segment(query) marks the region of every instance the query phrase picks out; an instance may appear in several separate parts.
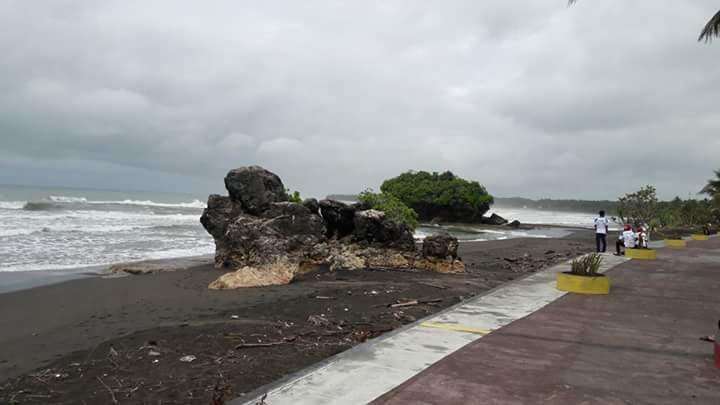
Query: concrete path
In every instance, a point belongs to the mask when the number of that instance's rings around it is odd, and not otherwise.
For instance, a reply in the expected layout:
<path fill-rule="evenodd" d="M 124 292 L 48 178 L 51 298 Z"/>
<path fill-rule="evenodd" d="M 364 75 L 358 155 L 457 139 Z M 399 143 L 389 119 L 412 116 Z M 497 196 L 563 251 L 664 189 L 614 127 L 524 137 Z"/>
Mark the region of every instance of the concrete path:
<path fill-rule="evenodd" d="M 393 389 L 424 370 L 467 345 L 493 335 L 498 329 L 535 312 L 566 294 L 555 289 L 555 274 L 560 271 L 567 271 L 570 267 L 564 264 L 532 275 L 526 278 L 505 285 L 484 295 L 473 298 L 436 315 L 377 339 L 372 340 L 331 358 L 325 362 L 233 402 L 231 404 L 257 404 L 262 394 L 268 392 L 267 405 L 291 404 L 296 405 L 308 404 L 321 405 L 328 404 L 347 405 L 368 403 Z M 624 262 L 624 258 L 605 255 L 602 272 Z M 406 402 L 401 395 L 395 403 L 417 403 L 413 401 Z M 446 403 L 442 401 L 426 403 Z M 424 381 L 431 386 L 436 384 Z"/>
<path fill-rule="evenodd" d="M 611 270 L 612 290 L 609 296 L 567 295 L 532 314 L 462 348 L 378 399 L 372 404 L 629 404 L 720 404 L 720 370 L 713 367 L 713 345 L 699 340 L 701 336 L 715 334 L 720 316 L 720 238 L 702 242 L 690 242 L 688 249 L 660 249 L 657 261 L 629 261 Z"/>

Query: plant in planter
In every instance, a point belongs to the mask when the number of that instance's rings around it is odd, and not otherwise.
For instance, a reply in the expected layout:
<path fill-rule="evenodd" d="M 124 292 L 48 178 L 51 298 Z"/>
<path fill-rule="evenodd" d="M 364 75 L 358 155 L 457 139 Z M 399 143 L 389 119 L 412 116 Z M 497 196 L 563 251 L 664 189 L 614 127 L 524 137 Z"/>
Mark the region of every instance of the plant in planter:
<path fill-rule="evenodd" d="M 557 273 L 557 288 L 562 291 L 581 294 L 609 294 L 610 285 L 609 278 L 599 272 L 602 261 L 602 256 L 595 254 L 589 254 L 576 259 L 572 261 L 570 272 Z"/>
<path fill-rule="evenodd" d="M 598 272 L 602 261 L 602 256 L 595 254 L 589 254 L 573 260 L 571 264 L 571 269 L 570 273 L 577 276 L 596 277 L 600 275 Z"/>

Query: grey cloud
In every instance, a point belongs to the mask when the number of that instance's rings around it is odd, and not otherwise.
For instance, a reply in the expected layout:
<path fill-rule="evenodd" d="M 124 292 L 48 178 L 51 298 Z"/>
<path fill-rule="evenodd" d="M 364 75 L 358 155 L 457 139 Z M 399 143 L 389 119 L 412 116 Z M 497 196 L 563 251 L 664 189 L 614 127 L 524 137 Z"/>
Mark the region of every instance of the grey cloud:
<path fill-rule="evenodd" d="M 565 0 L 536 2 L 410 1 L 339 2 L 320 0 L 304 2 L 280 1 L 102 1 L 41 2 L 7 1 L 0 4 L 0 48 L 4 50 L 0 88 L 0 155 L 4 157 L 2 182 L 24 182 L 23 173 L 41 182 L 43 168 L 55 168 L 54 185 L 85 182 L 90 186 L 127 187 L 127 173 L 142 173 L 135 188 L 154 188 L 158 182 L 200 191 L 217 189 L 227 168 L 259 163 L 279 173 L 291 187 L 312 195 L 377 188 L 383 179 L 408 169 L 451 170 L 484 183 L 494 194 L 542 197 L 612 198 L 645 183 L 656 184 L 664 198 L 696 191 L 717 164 L 715 134 L 720 126 L 713 108 L 720 80 L 713 70 L 718 48 L 695 43 L 696 32 L 717 7 L 716 1 L 623 0 L 585 1 L 567 9 Z"/>

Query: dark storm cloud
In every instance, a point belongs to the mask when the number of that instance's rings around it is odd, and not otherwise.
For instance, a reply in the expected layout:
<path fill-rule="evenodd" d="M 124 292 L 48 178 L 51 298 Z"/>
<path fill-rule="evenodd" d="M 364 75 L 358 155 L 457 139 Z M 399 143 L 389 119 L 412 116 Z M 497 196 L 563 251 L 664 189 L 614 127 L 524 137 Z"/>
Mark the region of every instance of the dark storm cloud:
<path fill-rule="evenodd" d="M 152 188 L 159 184 L 203 190 L 220 187 L 220 178 L 229 167 L 259 163 L 279 173 L 290 187 L 312 194 L 359 191 L 407 169 L 450 170 L 485 183 L 494 194 L 563 197 L 610 198 L 650 182 L 666 197 L 697 191 L 717 164 L 719 120 L 714 107 L 720 79 L 712 68 L 718 62 L 718 44 L 707 46 L 693 41 L 700 27 L 719 5 L 713 0 L 678 2 L 667 0 L 585 0 L 568 9 L 564 0 L 523 2 L 458 0 L 444 3 L 405 0 L 354 2 L 317 1 L 211 2 L 181 1 L 6 1 L 0 4 L 2 64 L 0 68 L 0 182 L 51 182 L 55 185 L 85 183 L 89 186 L 127 187 L 133 177 L 137 188 Z M 43 176 L 51 167 L 57 174 Z"/>

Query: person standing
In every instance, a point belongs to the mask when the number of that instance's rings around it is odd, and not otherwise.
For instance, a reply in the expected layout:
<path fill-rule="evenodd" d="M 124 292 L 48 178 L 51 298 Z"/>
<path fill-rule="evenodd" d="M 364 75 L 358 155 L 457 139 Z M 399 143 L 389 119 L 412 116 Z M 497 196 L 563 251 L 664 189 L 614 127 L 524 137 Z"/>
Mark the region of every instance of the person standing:
<path fill-rule="evenodd" d="M 607 242 L 606 240 L 609 228 L 609 222 L 605 215 L 605 211 L 601 210 L 598 217 L 594 221 L 594 226 L 596 237 L 596 248 L 598 253 L 602 252 L 602 253 L 606 252 L 607 246 Z"/>

